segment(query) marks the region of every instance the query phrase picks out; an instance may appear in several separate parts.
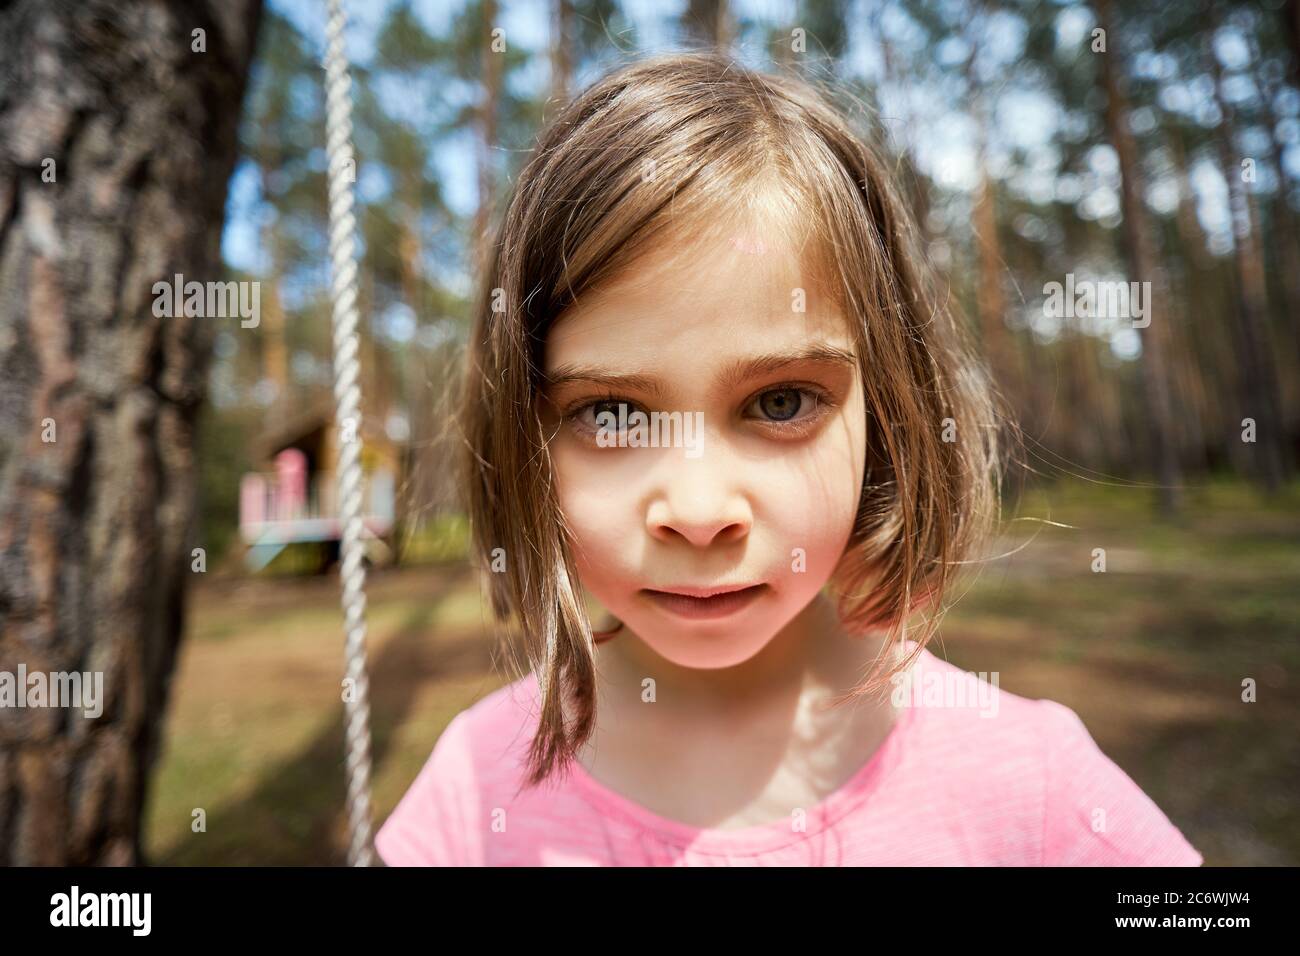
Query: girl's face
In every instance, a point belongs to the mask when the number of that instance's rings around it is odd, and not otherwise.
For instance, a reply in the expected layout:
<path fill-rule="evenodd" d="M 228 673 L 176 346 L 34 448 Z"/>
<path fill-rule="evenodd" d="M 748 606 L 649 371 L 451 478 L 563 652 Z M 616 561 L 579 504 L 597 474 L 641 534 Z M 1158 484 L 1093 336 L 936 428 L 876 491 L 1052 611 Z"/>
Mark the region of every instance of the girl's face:
<path fill-rule="evenodd" d="M 705 669 L 732 667 L 758 654 L 821 590 L 840 559 L 853 528 L 864 478 L 865 416 L 862 386 L 848 325 L 831 300 L 820 293 L 777 227 L 757 225 L 713 241 L 656 250 L 617 278 L 584 296 L 554 324 L 545 344 L 546 392 L 539 406 L 550 440 L 560 504 L 573 536 L 578 573 L 585 588 L 626 626 L 615 639 L 637 638 L 678 666 Z M 653 413 L 679 413 L 671 428 Z M 747 589 L 724 599 L 706 595 L 739 588 Z M 638 431 L 635 412 L 645 413 L 647 427 Z"/>

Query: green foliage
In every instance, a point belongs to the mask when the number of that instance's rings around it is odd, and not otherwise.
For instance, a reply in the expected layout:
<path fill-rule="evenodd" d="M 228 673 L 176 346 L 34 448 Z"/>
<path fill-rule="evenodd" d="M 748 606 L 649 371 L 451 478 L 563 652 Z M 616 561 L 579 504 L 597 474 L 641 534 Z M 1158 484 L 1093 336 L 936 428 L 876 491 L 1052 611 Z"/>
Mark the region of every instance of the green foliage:
<path fill-rule="evenodd" d="M 458 513 L 444 513 L 424 522 L 403 540 L 401 558 L 403 562 L 412 564 L 463 561 L 467 558 L 469 549 L 469 523 L 467 517 Z"/>
<path fill-rule="evenodd" d="M 248 454 L 249 443 L 257 422 L 250 416 L 234 410 L 217 410 L 209 405 L 202 411 L 198 433 L 199 437 L 197 454 L 199 481 L 200 546 L 206 549 L 208 570 L 212 570 L 224 559 L 232 545 L 238 542 L 239 494 L 241 476 L 254 467 Z"/>

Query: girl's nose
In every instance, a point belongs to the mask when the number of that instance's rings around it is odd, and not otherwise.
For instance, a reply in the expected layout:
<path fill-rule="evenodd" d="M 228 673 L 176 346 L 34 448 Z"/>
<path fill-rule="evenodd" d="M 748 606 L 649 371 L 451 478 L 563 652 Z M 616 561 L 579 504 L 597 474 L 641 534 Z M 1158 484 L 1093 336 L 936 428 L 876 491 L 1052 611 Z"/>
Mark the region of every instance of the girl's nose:
<path fill-rule="evenodd" d="M 706 470 L 683 465 L 673 471 L 662 494 L 653 500 L 647 511 L 647 529 L 652 537 L 667 543 L 680 538 L 699 548 L 741 541 L 749 532 L 753 520 L 751 509 L 743 496 L 733 490 L 723 487 L 717 476 L 709 477 L 702 473 Z"/>

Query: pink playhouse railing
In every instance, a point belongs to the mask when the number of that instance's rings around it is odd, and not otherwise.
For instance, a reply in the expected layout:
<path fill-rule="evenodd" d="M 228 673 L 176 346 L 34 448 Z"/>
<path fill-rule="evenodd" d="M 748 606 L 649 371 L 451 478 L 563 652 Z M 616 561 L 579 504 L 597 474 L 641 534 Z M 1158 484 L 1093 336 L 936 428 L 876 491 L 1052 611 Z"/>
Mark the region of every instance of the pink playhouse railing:
<path fill-rule="evenodd" d="M 289 543 L 340 540 L 341 532 L 334 472 L 319 472 L 308 479 L 301 469 L 282 468 L 278 472 L 244 474 L 240 489 L 240 534 L 249 547 L 247 563 L 254 570 L 264 567 Z M 395 479 L 387 469 L 377 469 L 362 479 L 362 521 L 367 536 L 384 537 L 392 529 L 394 518 Z"/>

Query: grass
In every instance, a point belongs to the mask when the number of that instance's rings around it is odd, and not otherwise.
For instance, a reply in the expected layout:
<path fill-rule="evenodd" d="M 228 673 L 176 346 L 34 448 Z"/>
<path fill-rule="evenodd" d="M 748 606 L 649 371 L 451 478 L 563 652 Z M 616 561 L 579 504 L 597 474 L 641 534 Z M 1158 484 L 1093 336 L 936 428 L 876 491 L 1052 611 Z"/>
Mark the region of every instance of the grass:
<path fill-rule="evenodd" d="M 1027 697 L 1051 697 L 1077 710 L 1097 742 L 1161 807 L 1213 865 L 1294 865 L 1300 862 L 1300 709 L 1295 688 L 1300 666 L 1300 485 L 1265 500 L 1244 485 L 1217 483 L 1190 490 L 1182 518 L 1165 524 L 1152 519 L 1148 492 L 1076 483 L 1034 491 L 1008 512 L 1008 532 L 996 551 L 1014 553 L 988 562 L 958 589 L 965 592 L 946 619 L 930 650 L 971 671 L 999 671 L 1001 689 Z M 150 861 L 167 864 L 336 864 L 344 858 L 341 613 L 333 575 L 307 578 L 207 579 L 192 600 L 189 630 L 175 678 L 165 746 L 147 806 L 145 847 Z M 374 772 L 373 819 L 383 821 L 419 770 L 444 726 L 458 711 L 499 685 L 476 579 L 461 560 L 380 571 L 371 576 L 368 612 Z M 452 519 L 414 543 L 408 555 L 446 558 L 463 553 L 464 528 Z M 1242 702 L 1242 681 L 1254 681 L 1257 701 Z M 1106 572 L 1093 571 L 1096 548 L 1105 549 Z M 206 831 L 193 831 L 195 808 L 206 813 Z"/>

